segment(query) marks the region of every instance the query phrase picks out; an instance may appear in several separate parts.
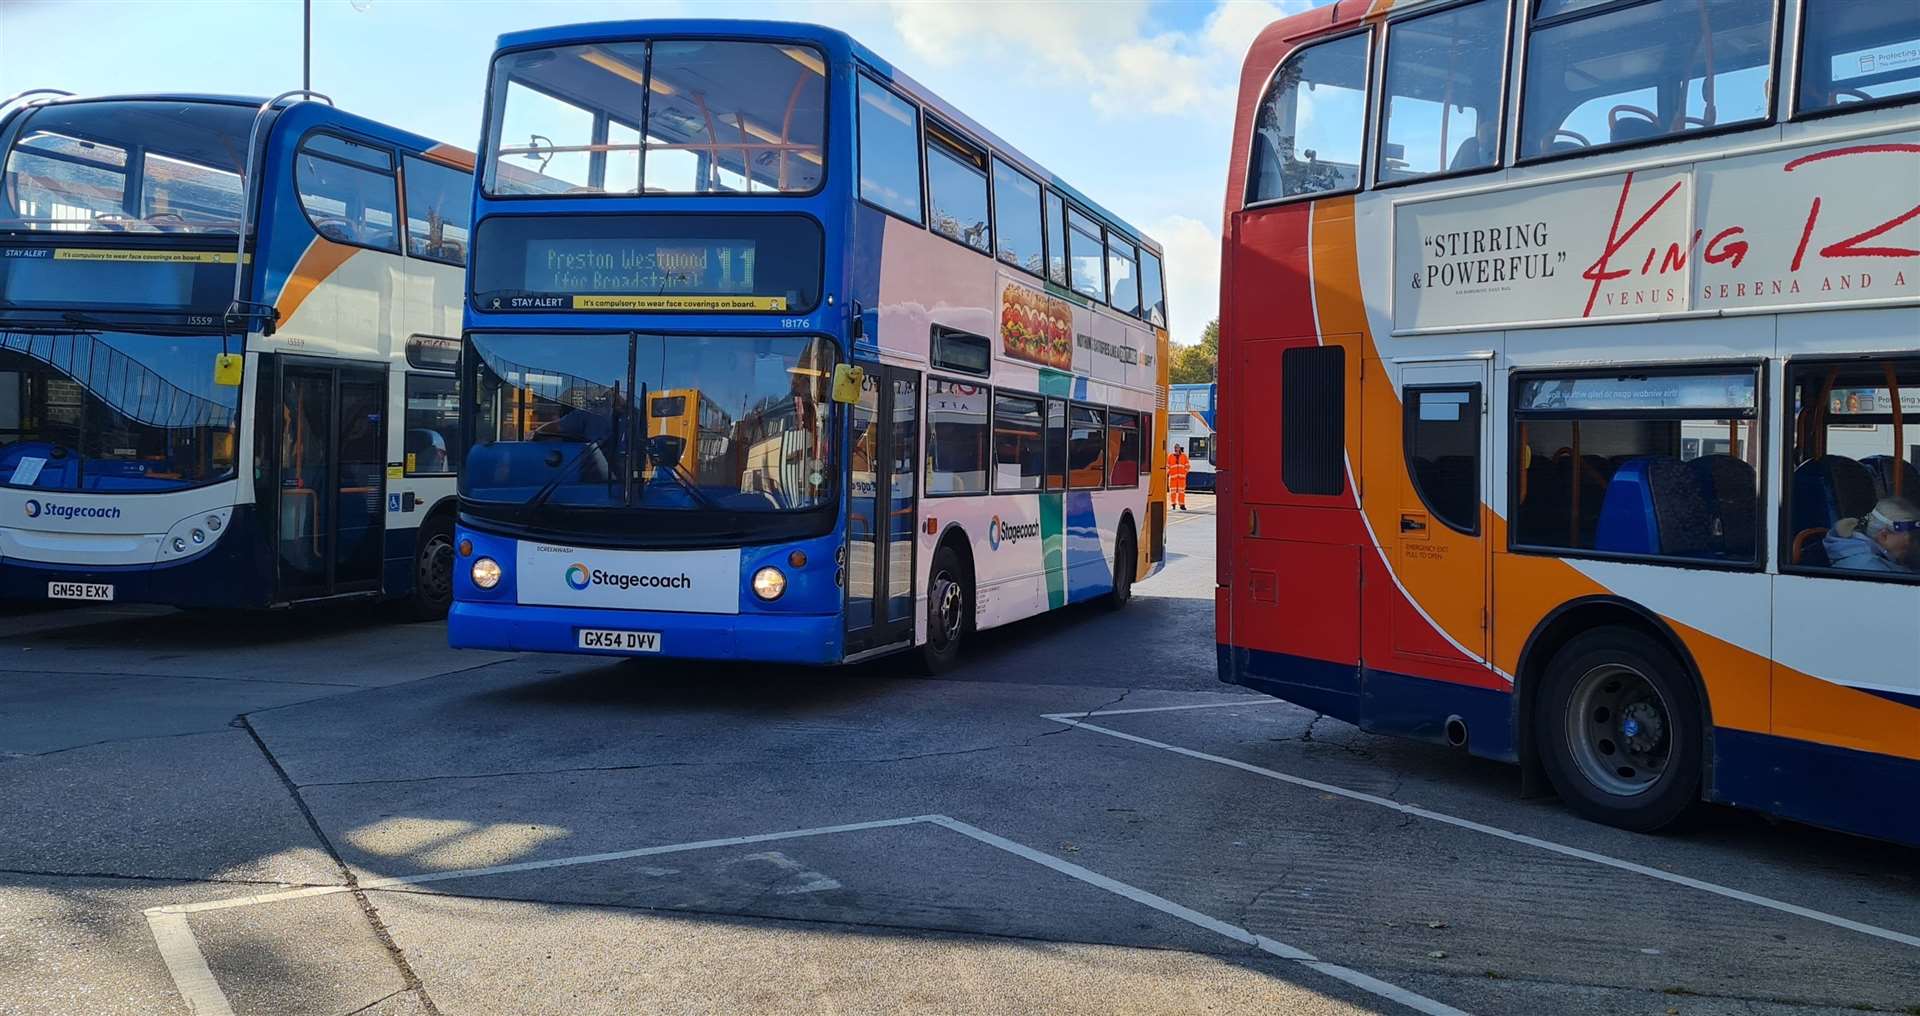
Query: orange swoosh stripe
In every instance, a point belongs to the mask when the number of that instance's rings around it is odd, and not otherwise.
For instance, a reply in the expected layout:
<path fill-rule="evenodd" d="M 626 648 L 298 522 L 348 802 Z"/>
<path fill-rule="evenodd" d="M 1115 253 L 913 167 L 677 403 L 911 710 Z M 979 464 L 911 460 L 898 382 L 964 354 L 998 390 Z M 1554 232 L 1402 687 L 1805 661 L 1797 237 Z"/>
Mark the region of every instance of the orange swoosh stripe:
<path fill-rule="evenodd" d="M 298 262 L 292 274 L 283 287 L 276 305 L 280 324 L 289 321 L 302 303 L 322 282 L 357 252 L 358 248 L 316 236 Z"/>

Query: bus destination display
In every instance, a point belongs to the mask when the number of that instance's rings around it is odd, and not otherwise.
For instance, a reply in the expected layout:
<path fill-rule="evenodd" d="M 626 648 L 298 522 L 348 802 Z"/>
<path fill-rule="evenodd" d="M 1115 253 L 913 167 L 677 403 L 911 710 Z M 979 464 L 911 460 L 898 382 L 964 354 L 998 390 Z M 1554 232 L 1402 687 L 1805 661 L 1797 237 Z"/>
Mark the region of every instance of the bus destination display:
<path fill-rule="evenodd" d="M 553 238 L 528 241 L 522 290 L 531 295 L 508 297 L 506 309 L 667 310 L 786 310 L 786 297 L 755 295 L 757 242 L 750 239 L 689 239 L 649 240 L 591 238 Z"/>

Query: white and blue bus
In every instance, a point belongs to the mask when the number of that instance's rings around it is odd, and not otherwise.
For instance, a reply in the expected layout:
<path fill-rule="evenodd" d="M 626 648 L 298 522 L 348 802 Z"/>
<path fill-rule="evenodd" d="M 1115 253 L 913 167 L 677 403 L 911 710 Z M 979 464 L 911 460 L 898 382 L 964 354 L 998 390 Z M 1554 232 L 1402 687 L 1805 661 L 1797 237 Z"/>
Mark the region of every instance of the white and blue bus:
<path fill-rule="evenodd" d="M 0 598 L 132 601 L 186 606 L 260 608 L 339 598 L 407 598 L 420 616 L 443 614 L 451 600 L 454 469 L 458 461 L 457 339 L 471 195 L 472 154 L 337 110 L 326 101 L 155 94 L 83 99 L 44 93 L 0 107 Z"/>
<path fill-rule="evenodd" d="M 1217 397 L 1217 383 L 1202 383 L 1178 383 L 1169 385 L 1168 410 L 1168 429 L 1166 451 L 1170 454 L 1177 447 L 1189 456 L 1188 490 L 1211 493 L 1215 488 L 1214 446 Z"/>
<path fill-rule="evenodd" d="M 1153 242 L 837 31 L 802 24 L 688 20 L 592 24 L 505 35 L 491 67 L 463 360 L 465 438 L 452 646 L 830 664 L 919 647 L 932 669 L 951 663 L 969 633 L 1081 601 L 1126 602 L 1134 580 L 1160 567 L 1164 519 L 1163 412 L 1167 339 L 1160 253 Z"/>

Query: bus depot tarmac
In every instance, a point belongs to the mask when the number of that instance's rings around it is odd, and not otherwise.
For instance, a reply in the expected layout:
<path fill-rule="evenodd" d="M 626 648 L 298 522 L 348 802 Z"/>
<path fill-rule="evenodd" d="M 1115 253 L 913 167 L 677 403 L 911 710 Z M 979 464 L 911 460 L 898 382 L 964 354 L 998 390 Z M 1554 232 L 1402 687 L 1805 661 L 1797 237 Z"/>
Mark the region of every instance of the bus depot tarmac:
<path fill-rule="evenodd" d="M 1914 851 L 1712 809 L 1680 836 L 1645 837 L 1580 822 L 1551 799 L 1520 799 L 1516 771 L 1435 746 L 1376 737 L 1214 680 L 1212 499 L 1198 496 L 1170 530 L 1171 565 L 1118 614 L 1078 608 L 983 635 L 961 668 L 940 679 L 916 678 L 902 660 L 817 672 L 446 651 L 441 625 L 386 622 L 369 609 L 259 618 L 113 606 L 0 612 L 0 1014 L 974 1013 L 1789 1014 L 1920 1011 L 1920 861 Z"/>

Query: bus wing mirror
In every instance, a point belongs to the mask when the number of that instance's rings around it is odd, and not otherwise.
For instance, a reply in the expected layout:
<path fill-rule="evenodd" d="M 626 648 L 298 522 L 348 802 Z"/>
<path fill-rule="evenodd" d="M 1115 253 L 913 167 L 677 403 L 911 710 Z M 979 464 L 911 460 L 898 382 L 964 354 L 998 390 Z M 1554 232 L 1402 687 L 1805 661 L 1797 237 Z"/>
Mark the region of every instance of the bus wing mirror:
<path fill-rule="evenodd" d="M 835 367 L 832 397 L 833 401 L 844 404 L 852 404 L 859 401 L 865 378 L 865 370 L 861 367 L 848 364 L 840 364 Z"/>

